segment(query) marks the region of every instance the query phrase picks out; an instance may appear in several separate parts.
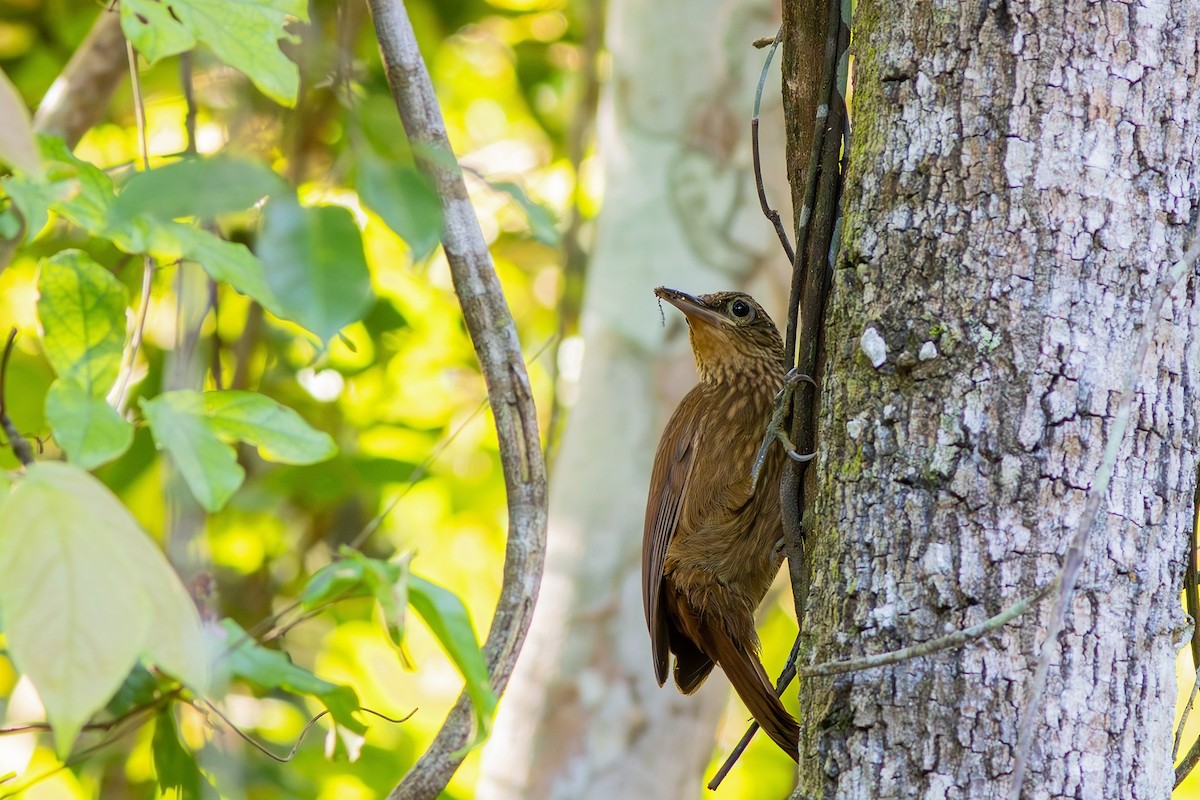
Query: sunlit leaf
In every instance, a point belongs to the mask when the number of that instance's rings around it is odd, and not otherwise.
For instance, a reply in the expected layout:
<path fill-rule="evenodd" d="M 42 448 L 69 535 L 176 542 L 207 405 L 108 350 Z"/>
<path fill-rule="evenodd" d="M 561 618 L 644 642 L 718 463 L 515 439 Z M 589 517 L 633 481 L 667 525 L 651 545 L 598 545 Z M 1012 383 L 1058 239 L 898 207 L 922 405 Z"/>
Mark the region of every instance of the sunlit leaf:
<path fill-rule="evenodd" d="M 227 283 L 239 292 L 257 301 L 265 308 L 278 316 L 294 320 L 281 305 L 269 285 L 264 264 L 242 244 L 224 240 L 208 231 L 184 223 L 170 222 L 164 224 L 178 243 L 178 254 L 199 264 L 214 280 Z"/>
<path fill-rule="evenodd" d="M 164 393 L 152 399 L 143 398 L 139 402 L 157 445 L 169 455 L 196 499 L 208 512 L 216 512 L 222 508 L 244 480 L 244 470 L 237 462 L 235 449 L 218 438 L 209 425 L 205 415 L 203 396 L 198 392 L 180 391 Z"/>
<path fill-rule="evenodd" d="M 531 233 L 537 241 L 550 246 L 557 246 L 561 241 L 561 235 L 557 227 L 557 222 L 553 214 L 545 207 L 531 200 L 520 185 L 510 182 L 489 182 L 493 188 L 507 194 L 514 200 L 525 216 Z"/>
<path fill-rule="evenodd" d="M 83 469 L 92 469 L 118 457 L 126 451 L 132 443 L 134 433 L 133 426 L 102 398 L 93 396 L 71 379 L 59 379 L 51 385 L 45 400 L 45 413 L 57 443 L 66 453 L 71 462 Z"/>
<path fill-rule="evenodd" d="M 221 665 L 230 675 L 244 679 L 263 689 L 280 689 L 317 698 L 328 710 L 336 722 L 359 734 L 366 732 L 366 725 L 353 715 L 361 708 L 356 692 L 351 687 L 332 683 L 293 663 L 286 653 L 268 649 L 260 645 L 232 620 L 225 619 L 220 622 L 226 636 L 228 647 Z"/>
<path fill-rule="evenodd" d="M 424 176 L 413 167 L 389 163 L 364 153 L 357 174 L 357 190 L 364 203 L 382 219 L 398 235 L 405 240 L 413 252 L 414 259 L 421 260 L 427 257 L 436 249 L 441 237 L 443 216 L 439 198 Z"/>
<path fill-rule="evenodd" d="M 121 26 L 125 36 L 142 55 L 152 62 L 160 58 L 185 52 L 196 46 L 196 39 L 190 30 L 178 22 L 170 11 L 168 4 L 152 0 L 128 0 L 120 3 Z"/>
<path fill-rule="evenodd" d="M 366 263 L 360 232 L 349 210 L 335 206 L 301 207 L 293 198 L 272 199 L 265 208 L 262 233 L 258 243 L 258 252 L 267 268 L 268 281 L 286 316 L 327 341 L 346 325 L 361 318 L 373 301 L 369 271 Z"/>
<path fill-rule="evenodd" d="M 370 596 L 373 590 L 367 583 L 364 564 L 354 559 L 340 559 L 321 568 L 310 577 L 301 593 L 299 598 L 304 608 L 310 610 L 329 602 L 354 597 Z"/>
<path fill-rule="evenodd" d="M 245 391 L 210 391 L 203 394 L 204 410 L 212 430 L 220 436 L 252 444 L 258 448 L 261 456 L 269 461 L 293 464 L 309 464 L 331 458 L 338 450 L 330 436 L 311 427 L 299 414 L 264 395 Z"/>
<path fill-rule="evenodd" d="M 29 113 L 22 98 L 3 70 L 0 70 L 0 120 L 5 120 L 0 126 L 0 161 L 40 178 L 43 174 L 43 168 L 38 147 L 32 129 Z"/>
<path fill-rule="evenodd" d="M 304 0 L 169 0 L 171 13 L 163 13 L 159 0 L 122 0 L 122 26 L 126 35 L 150 62 L 189 48 L 189 36 L 209 46 L 222 61 L 246 74 L 263 93 L 279 103 L 289 106 L 295 104 L 299 81 L 298 69 L 277 46 L 280 39 L 295 40 L 283 27 L 289 16 L 308 21 L 307 6 Z M 146 18 L 150 25 L 141 24 L 136 15 Z"/>
<path fill-rule="evenodd" d="M 194 657 L 157 665 L 202 692 L 208 682 L 198 615 L 179 579 L 124 506 L 93 476 L 61 461 L 32 464 L 0 505 L 0 606 L 9 652 L 18 670 L 30 676 L 45 706 L 60 756 L 67 752 L 83 724 L 116 692 L 141 654 L 154 663 L 158 647 L 147 653 L 152 627 L 157 638 L 174 638 L 174 650 Z"/>
<path fill-rule="evenodd" d="M 411 553 L 392 561 L 373 559 L 354 549 L 344 546 L 338 551 L 341 558 L 319 570 L 310 578 L 300 596 L 303 607 L 310 610 L 327 603 L 352 597 L 370 596 L 375 599 L 387 632 L 394 645 L 398 647 L 403 661 L 407 665 L 408 657 L 403 648 L 405 613 L 408 602 L 408 571 Z"/>
<path fill-rule="evenodd" d="M 289 190 L 281 177 L 260 161 L 234 156 L 217 156 L 210 158 L 189 158 L 135 175 L 123 187 L 110 211 L 110 223 L 117 224 L 128 222 L 140 214 L 148 214 L 161 220 L 189 217 L 212 218 L 220 214 L 248 209 L 266 196 Z"/>
<path fill-rule="evenodd" d="M 176 800 L 199 800 L 201 787 L 203 779 L 194 755 L 180 740 L 173 715 L 169 706 L 163 708 L 155 718 L 155 726 L 151 746 L 159 793 L 174 789 Z"/>
<path fill-rule="evenodd" d="M 471 698 L 475 713 L 476 733 L 472 746 L 484 740 L 489 735 L 497 701 L 491 686 L 487 665 L 467 610 L 459 597 L 449 590 L 415 575 L 410 575 L 408 582 L 409 603 L 421 615 L 463 676 L 466 690 Z"/>
<path fill-rule="evenodd" d="M 38 275 L 38 315 L 43 329 L 42 344 L 47 359 L 61 378 L 73 381 L 91 397 L 103 397 L 111 389 L 119 373 L 125 338 L 125 312 L 128 302 L 128 291 L 113 275 L 80 250 L 65 250 L 41 262 Z"/>

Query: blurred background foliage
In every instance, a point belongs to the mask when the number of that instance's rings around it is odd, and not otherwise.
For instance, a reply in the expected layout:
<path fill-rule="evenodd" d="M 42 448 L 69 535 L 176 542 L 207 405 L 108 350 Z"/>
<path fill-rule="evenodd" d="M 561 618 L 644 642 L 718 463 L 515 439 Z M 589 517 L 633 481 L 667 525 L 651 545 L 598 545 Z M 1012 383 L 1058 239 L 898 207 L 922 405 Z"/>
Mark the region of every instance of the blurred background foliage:
<path fill-rule="evenodd" d="M 412 550 L 414 570 L 460 593 L 481 636 L 485 635 L 500 585 L 506 519 L 504 489 L 483 386 L 442 255 L 428 242 L 401 239 L 361 201 L 381 173 L 412 159 L 391 99 L 364 3 L 311 0 L 311 23 L 291 25 L 300 40 L 283 48 L 301 68 L 301 91 L 294 110 L 277 105 L 201 47 L 190 58 L 197 113 L 195 144 L 200 154 L 230 153 L 258 158 L 295 184 L 303 200 L 349 208 L 361 230 L 376 299 L 363 320 L 348 327 L 325 349 L 229 290 L 222 290 L 218 313 L 204 319 L 198 364 L 219 365 L 229 385 L 264 391 L 335 437 L 341 452 L 331 461 L 307 466 L 268 465 L 244 446 L 239 452 L 248 480 L 226 508 L 198 524 L 199 533 L 167 548 L 186 573 L 211 572 L 217 611 L 250 629 L 295 598 L 309 576 L 331 561 L 339 546 L 362 539 L 364 552 L 381 558 Z M 576 333 L 590 225 L 602 196 L 591 128 L 605 59 L 598 40 L 599 4 L 582 0 L 410 0 L 407 5 L 438 91 L 451 143 L 468 172 L 469 188 L 522 339 L 549 451 L 576 387 L 581 349 Z M 289 629 L 283 641 L 292 658 L 326 678 L 355 686 L 364 705 L 396 718 L 418 709 L 403 725 L 373 720 L 358 761 L 327 761 L 320 734 L 309 734 L 289 764 L 270 760 L 228 731 L 215 734 L 198 715 L 181 720 L 184 733 L 228 798 L 371 798 L 383 796 L 423 752 L 461 689 L 461 678 L 420 621 L 408 626 L 406 647 L 414 666 L 406 670 L 365 600 L 355 600 Z M 57 457 L 42 406 L 53 373 L 37 348 L 35 271 L 40 257 L 80 246 L 114 271 L 136 297 L 142 264 L 75 228 L 57 223 L 0 270 L 0 330 L 22 330 L 8 377 L 8 407 L 19 428 Z M 97 0 L 0 0 L 0 66 L 35 109 L 101 11 Z M 44 734 L 37 741 L 29 773 L 49 776 L 21 795 L 30 798 L 138 798 L 155 796 L 150 726 L 144 726 L 63 770 Z M 148 432 L 142 428 L 130 452 L 98 473 L 160 541 L 195 510 L 176 500 Z M 181 59 L 170 58 L 141 70 L 151 161 L 157 165 L 177 158 L 188 145 Z M 157 274 L 148 319 L 144 394 L 159 392 L 178 365 L 179 288 L 198 277 L 168 266 Z M 229 719 L 275 753 L 286 754 L 320 706 L 291 697 L 240 694 L 225 699 Z M 75 152 L 116 174 L 130 170 L 139 157 L 132 93 L 126 80 L 102 123 L 88 132 Z M 790 762 L 760 740 L 721 789 L 722 797 L 781 796 L 790 784 Z M 766 663 L 783 663 L 795 622 L 775 603 L 762 631 Z M 11 696 L 6 721 L 27 719 L 11 665 L 0 656 L 0 695 Z M 27 757 L 34 737 L 0 737 L 0 776 Z M 447 797 L 470 798 L 480 762 L 475 751 L 452 782 Z M 735 701 L 718 736 L 725 753 L 744 729 Z M 223 220 L 230 239 L 252 240 L 254 219 Z M 1193 775 L 1174 797 L 1200 797 L 1200 777 Z M 1191 687 L 1187 649 L 1180 653 L 1181 687 Z M 1200 731 L 1200 715 L 1192 715 L 1183 747 Z M 3 448 L 0 468 L 13 469 L 17 461 Z M 101 740 L 86 733 L 80 748 Z"/>
<path fill-rule="evenodd" d="M 372 530 L 362 549 L 378 558 L 412 550 L 414 570 L 462 595 L 481 637 L 486 633 L 500 583 L 506 520 L 504 487 L 485 392 L 442 255 L 428 242 L 400 239 L 359 197 L 393 165 L 411 164 L 411 155 L 390 96 L 365 3 L 312 0 L 311 23 L 290 25 L 299 40 L 282 48 L 300 66 L 301 88 L 295 109 L 284 108 L 263 97 L 246 78 L 200 47 L 189 59 L 196 106 L 195 146 L 201 155 L 228 153 L 260 159 L 297 186 L 301 200 L 346 206 L 361 229 L 376 300 L 363 320 L 346 328 L 327 348 L 223 287 L 216 314 L 206 316 L 191 373 L 219 364 L 227 387 L 253 389 L 276 398 L 334 437 L 341 450 L 333 460 L 308 466 L 269 465 L 244 446 L 238 452 L 248 480 L 225 509 L 205 519 L 174 491 L 144 427 L 129 452 L 97 473 L 170 553 L 187 577 L 211 573 L 216 611 L 250 629 L 295 597 L 307 577 L 331 560 L 338 548 Z M 590 149 L 590 95 L 581 4 L 567 0 L 418 1 L 407 4 L 439 93 L 451 143 L 460 159 L 525 349 L 544 431 L 557 404 L 568 395 L 578 364 L 557 362 L 563 335 L 570 337 L 578 296 L 564 298 L 565 248 L 577 250 L 601 201 Z M 288 630 L 282 644 L 299 665 L 356 688 L 364 705 L 395 718 L 417 710 L 403 725 L 373 720 L 359 760 L 327 762 L 319 728 L 307 737 L 290 763 L 277 764 L 226 731 L 205 746 L 200 759 L 229 797 L 379 797 L 391 788 L 428 744 L 461 688 L 461 678 L 419 620 L 406 630 L 413 669 L 405 669 L 365 600 L 345 602 Z M 0 272 L 0 328 L 22 330 L 8 377 L 9 410 L 18 427 L 45 447 L 43 458 L 59 457 L 41 408 L 53 374 L 37 347 L 35 271 L 39 259 L 67 247 L 81 247 L 114 272 L 137 297 L 143 265 L 73 227 L 54 223 Z M 3 0 L 0 4 L 0 64 L 31 109 L 35 109 L 102 9 L 96 0 Z M 25 797 L 149 797 L 155 792 L 148 725 L 40 782 Z M 180 286 L 205 287 L 195 265 L 158 269 L 147 320 L 143 395 L 176 384 L 189 359 L 176 346 Z M 151 163 L 156 166 L 178 158 L 188 145 L 181 59 L 174 56 L 140 70 Z M 320 706 L 286 697 L 229 696 L 225 707 L 232 721 L 275 753 L 286 754 Z M 103 122 L 87 132 L 75 153 L 118 176 L 139 160 L 133 98 L 126 79 Z M 223 234 L 252 245 L 256 221 L 253 214 L 222 219 Z M 449 796 L 469 797 L 479 761 L 474 754 L 450 786 Z M 0 764 L 19 760 L 30 736 L 0 738 Z M 59 765 L 42 735 L 30 775 Z M 198 718 L 181 720 L 195 747 L 212 735 Z M 16 679 L 10 664 L 0 657 L 0 694 L 11 695 Z M 98 734 L 85 734 L 78 749 L 100 741 Z M 191 518 L 197 534 L 177 540 Z M 24 719 L 15 699 L 7 720 Z M 5 447 L 0 468 L 17 466 Z"/>

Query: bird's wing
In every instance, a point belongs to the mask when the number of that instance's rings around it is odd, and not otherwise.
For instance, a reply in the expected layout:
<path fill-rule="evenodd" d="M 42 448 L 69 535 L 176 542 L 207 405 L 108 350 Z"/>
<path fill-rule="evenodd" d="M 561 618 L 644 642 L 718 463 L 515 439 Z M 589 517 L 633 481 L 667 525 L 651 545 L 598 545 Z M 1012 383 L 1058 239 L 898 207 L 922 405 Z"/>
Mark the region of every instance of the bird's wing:
<path fill-rule="evenodd" d="M 661 687 L 667 678 L 669 662 L 669 640 L 668 621 L 661 594 L 667 549 L 677 531 L 685 497 L 692 479 L 701 430 L 698 415 L 689 411 L 686 397 L 670 420 L 660 440 L 653 467 L 645 517 L 642 561 L 644 606 L 651 642 L 657 680 Z"/>

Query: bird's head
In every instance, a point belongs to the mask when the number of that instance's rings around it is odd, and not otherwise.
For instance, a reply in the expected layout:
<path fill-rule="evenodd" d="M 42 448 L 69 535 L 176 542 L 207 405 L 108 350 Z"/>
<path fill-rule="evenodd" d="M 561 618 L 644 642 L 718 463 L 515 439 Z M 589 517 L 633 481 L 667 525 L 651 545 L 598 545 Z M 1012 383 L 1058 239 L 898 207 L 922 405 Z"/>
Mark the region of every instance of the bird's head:
<path fill-rule="evenodd" d="M 689 323 L 690 339 L 699 376 L 704 381 L 722 382 L 747 373 L 782 374 L 785 368 L 784 347 L 776 326 L 760 305 L 746 293 L 727 291 L 695 296 L 675 289 L 657 287 L 654 294 L 661 300 L 665 300 L 684 313 Z"/>

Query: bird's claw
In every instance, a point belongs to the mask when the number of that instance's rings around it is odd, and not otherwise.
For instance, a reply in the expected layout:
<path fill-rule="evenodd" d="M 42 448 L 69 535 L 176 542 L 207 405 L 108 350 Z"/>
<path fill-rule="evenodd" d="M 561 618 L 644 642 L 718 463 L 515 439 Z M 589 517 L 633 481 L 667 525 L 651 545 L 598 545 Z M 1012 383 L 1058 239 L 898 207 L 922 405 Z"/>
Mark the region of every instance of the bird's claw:
<path fill-rule="evenodd" d="M 795 446 L 785 432 L 777 429 L 775 433 L 777 438 L 783 445 L 788 456 L 796 462 L 803 463 L 810 461 L 816 457 L 817 453 L 800 454 Z"/>

